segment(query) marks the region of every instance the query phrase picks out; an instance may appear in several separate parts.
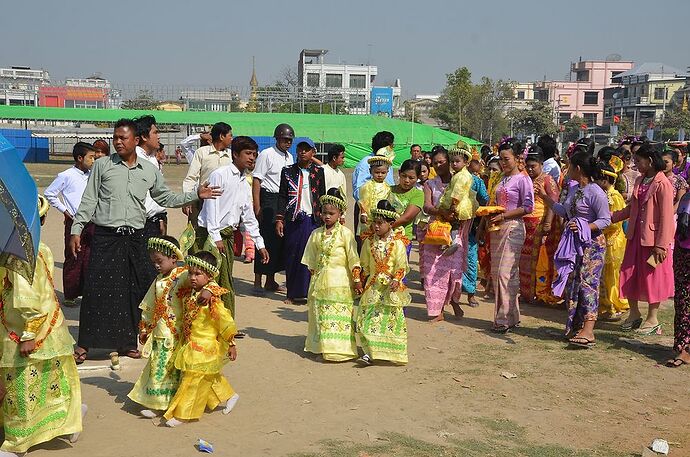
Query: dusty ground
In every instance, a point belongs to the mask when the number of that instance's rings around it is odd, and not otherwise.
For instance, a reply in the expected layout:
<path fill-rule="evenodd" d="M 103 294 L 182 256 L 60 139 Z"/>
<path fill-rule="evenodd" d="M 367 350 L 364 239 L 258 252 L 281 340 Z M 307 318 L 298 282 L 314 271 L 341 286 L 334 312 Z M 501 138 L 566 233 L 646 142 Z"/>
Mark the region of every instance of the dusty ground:
<path fill-rule="evenodd" d="M 505 337 L 487 333 L 494 305 L 484 299 L 479 309 L 466 308 L 465 319 L 432 325 L 425 322 L 423 293 L 418 285 L 416 252 L 412 262 L 413 306 L 408 309 L 410 363 L 407 367 L 377 366 L 360 370 L 351 363 L 325 364 L 302 351 L 307 326 L 305 305 L 284 305 L 280 296 L 257 298 L 248 295 L 253 277 L 251 267 L 236 261 L 235 268 L 238 297 L 237 324 L 249 334 L 239 345 L 239 359 L 224 371 L 242 398 L 229 417 L 217 412 L 206 414 L 201 421 L 172 430 L 135 415 L 136 409 L 126 398 L 145 362 L 123 359 L 123 369 L 118 372 L 96 368 L 107 364 L 104 353 L 92 355 L 81 372 L 83 395 L 90 408 L 81 441 L 73 447 L 53 441 L 31 455 L 96 455 L 100 456 L 149 455 L 192 456 L 197 438 L 212 442 L 218 455 L 265 456 L 269 455 L 334 456 L 591 456 L 640 455 L 642 446 L 659 436 L 671 442 L 671 456 L 690 456 L 690 436 L 686 425 L 690 406 L 688 368 L 670 369 L 660 366 L 669 354 L 672 331 L 672 303 L 663 307 L 664 336 L 627 341 L 614 325 L 598 324 L 598 347 L 592 350 L 569 350 L 563 342 L 564 311 L 525 306 L 521 329 Z M 42 235 L 56 256 L 56 287 L 61 290 L 62 216 L 52 209 Z M 30 169 L 42 189 L 65 164 L 30 165 Z M 184 167 L 166 166 L 166 178 L 172 187 L 179 188 Z M 185 222 L 179 210 L 171 210 L 170 234 L 179 235 Z M 76 335 L 78 309 L 65 309 L 72 332 Z M 516 374 L 514 380 L 501 377 L 503 371 Z M 45 449 L 60 449 L 49 454 Z"/>

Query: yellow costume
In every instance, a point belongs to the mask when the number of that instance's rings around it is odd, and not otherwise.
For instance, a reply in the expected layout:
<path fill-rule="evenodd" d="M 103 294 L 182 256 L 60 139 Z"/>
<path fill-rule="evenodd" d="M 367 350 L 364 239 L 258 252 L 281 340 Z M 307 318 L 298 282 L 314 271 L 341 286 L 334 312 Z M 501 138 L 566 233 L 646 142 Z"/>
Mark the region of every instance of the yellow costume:
<path fill-rule="evenodd" d="M 361 257 L 362 275 L 368 277 L 365 289 L 360 301 L 357 323 L 357 329 L 364 352 L 374 360 L 385 360 L 403 364 L 407 363 L 407 330 L 403 308 L 411 303 L 411 297 L 402 281 L 409 270 L 406 251 L 406 247 L 409 242 L 401 229 L 390 231 L 386 239 L 381 239 L 375 234 L 364 241 Z M 396 279 L 400 284 L 397 291 L 390 291 L 390 282 Z"/>
<path fill-rule="evenodd" d="M 348 228 L 336 223 L 330 234 L 326 234 L 326 227 L 321 227 L 312 232 L 306 246 L 302 261 L 312 272 L 308 295 L 308 331 L 304 351 L 320 354 L 328 361 L 341 361 L 356 358 L 357 350 L 353 324 L 354 297 L 353 292 L 353 271 L 359 270 L 359 262 L 354 235 Z"/>
<path fill-rule="evenodd" d="M 626 237 L 622 227 L 622 222 L 613 223 L 603 230 L 606 240 L 606 248 L 605 259 L 600 290 L 599 315 L 607 314 L 611 315 L 629 310 L 628 300 L 619 296 L 619 280 L 620 270 L 626 246 Z M 606 193 L 608 198 L 610 211 L 612 212 L 624 209 L 626 205 L 622 195 L 611 185 Z"/>
<path fill-rule="evenodd" d="M 170 401 L 177 391 L 180 375 L 174 364 L 173 354 L 181 333 L 182 311 L 182 300 L 177 293 L 180 287 L 189 287 L 187 276 L 187 269 L 183 267 L 176 267 L 168 274 L 164 276 L 159 274 L 149 289 L 140 306 L 142 316 L 139 326 L 140 332 L 145 331 L 148 337 L 141 354 L 149 359 L 144 369 L 128 397 L 135 402 L 153 410 L 164 410 L 168 408 Z"/>
<path fill-rule="evenodd" d="M 387 200 L 390 193 L 390 186 L 385 182 L 379 183 L 371 179 L 362 185 L 359 191 L 359 196 L 360 198 L 358 202 L 361 208 L 360 214 L 367 214 L 371 223 L 370 211 L 375 208 L 380 200 Z M 363 224 L 359 223 L 357 229 L 357 236 L 369 230 L 369 224 Z"/>
<path fill-rule="evenodd" d="M 479 205 L 476 199 L 476 192 L 472 190 L 473 180 L 471 173 L 465 167 L 453 175 L 449 184 L 444 191 L 440 198 L 438 206 L 441 209 L 450 209 L 454 206 L 454 211 L 456 216 L 459 221 L 467 220 L 473 218 Z"/>
<path fill-rule="evenodd" d="M 13 271 L 0 267 L 0 310 L 2 350 L 0 362 L 0 375 L 7 391 L 1 406 L 6 439 L 0 449 L 15 453 L 25 453 L 31 446 L 48 441 L 55 437 L 80 432 L 82 428 L 81 395 L 79 378 L 72 353 L 74 342 L 69 332 L 55 292 L 52 275 L 54 266 L 52 251 L 41 242 L 32 284 Z M 34 340 L 37 349 L 27 357 L 21 357 L 19 350 L 20 342 Z"/>
<path fill-rule="evenodd" d="M 183 298 L 183 320 L 181 345 L 176 351 L 174 366 L 183 373 L 177 392 L 171 401 L 168 409 L 164 415 L 165 419 L 195 420 L 200 418 L 204 412 L 205 408 L 214 409 L 220 404 L 231 398 L 235 393 L 225 377 L 221 373 L 229 346 L 234 346 L 233 338 L 237 331 L 234 320 L 220 298 L 227 290 L 210 281 L 204 288 L 212 293 L 211 303 L 207 306 L 202 306 L 197 303 L 197 298 L 200 292 L 192 291 Z"/>

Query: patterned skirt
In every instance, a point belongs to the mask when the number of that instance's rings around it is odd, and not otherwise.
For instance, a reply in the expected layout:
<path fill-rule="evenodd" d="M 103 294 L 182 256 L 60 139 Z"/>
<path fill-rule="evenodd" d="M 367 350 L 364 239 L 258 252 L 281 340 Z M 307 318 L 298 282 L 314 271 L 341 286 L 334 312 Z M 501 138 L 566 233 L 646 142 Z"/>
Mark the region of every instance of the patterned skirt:
<path fill-rule="evenodd" d="M 568 316 L 566 326 L 566 334 L 580 329 L 586 321 L 596 320 L 598 315 L 599 301 L 599 289 L 604 263 L 606 247 L 606 239 L 602 233 L 591 241 L 585 248 L 582 256 L 576 258 L 574 270 L 569 276 L 563 295 L 568 306 Z"/>
<path fill-rule="evenodd" d="M 541 221 L 541 217 L 524 217 L 523 221 L 525 225 L 525 237 L 520 256 L 519 266 L 520 288 L 520 295 L 523 300 L 529 303 L 533 302 L 536 295 L 536 270 L 537 262 L 541 246 L 542 236 L 540 225 Z"/>
<path fill-rule="evenodd" d="M 131 400 L 149 409 L 156 410 L 166 410 L 177 390 L 180 379 L 180 372 L 174 367 L 173 348 L 166 347 L 163 340 L 153 338 L 151 352 L 148 361 L 135 385 L 128 395 Z"/>
<path fill-rule="evenodd" d="M 404 312 L 403 308 L 412 301 L 408 291 L 404 289 L 392 293 L 387 286 L 375 285 L 366 290 L 360 300 L 357 318 L 357 330 L 363 351 L 375 360 L 381 360 L 404 364 L 408 363 L 407 346 L 407 330 Z"/>
<path fill-rule="evenodd" d="M 198 420 L 203 414 L 206 409 L 213 410 L 221 404 L 231 398 L 235 392 L 225 377 L 221 374 L 206 374 L 190 372 L 184 372 L 177 392 L 171 401 L 169 407 L 164 416 L 167 421 L 173 417 L 180 420 Z"/>
<path fill-rule="evenodd" d="M 675 280 L 675 285 L 674 306 L 675 310 L 674 325 L 674 349 L 679 352 L 683 350 L 687 351 L 690 344 L 690 250 L 681 247 L 676 245 L 673 252 L 673 264 Z"/>
<path fill-rule="evenodd" d="M 56 437 L 82 431 L 81 399 L 80 382 L 73 355 L 68 355 L 46 360 L 32 361 L 25 366 L 0 368 L 0 372 L 7 391 L 2 404 L 5 440 L 0 449 L 7 452 L 20 453 L 26 452 L 31 446 L 46 442 Z"/>
<path fill-rule="evenodd" d="M 522 220 L 509 220 L 502 223 L 499 230 L 491 232 L 491 269 L 495 292 L 495 310 L 494 325 L 511 327 L 520 323 L 520 314 L 518 298 L 519 286 L 519 259 L 521 250 L 525 240 L 525 227 Z"/>
<path fill-rule="evenodd" d="M 315 299 L 311 293 L 308 302 L 308 332 L 305 343 L 304 351 L 322 355 L 324 360 L 337 362 L 356 358 L 357 350 L 353 322 L 353 302 L 345 300 L 336 300 Z"/>

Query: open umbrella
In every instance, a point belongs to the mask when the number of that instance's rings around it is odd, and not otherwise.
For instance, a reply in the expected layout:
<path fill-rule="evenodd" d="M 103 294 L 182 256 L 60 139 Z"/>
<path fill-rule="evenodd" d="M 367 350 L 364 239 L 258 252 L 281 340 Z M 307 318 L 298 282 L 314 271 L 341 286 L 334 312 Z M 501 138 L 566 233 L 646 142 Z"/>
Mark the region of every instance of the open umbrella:
<path fill-rule="evenodd" d="M 17 152 L 4 136 L 0 135 L 0 267 L 5 267 L 17 272 L 32 283 L 40 237 L 40 221 L 37 205 L 37 189 L 33 179 L 18 156 Z"/>

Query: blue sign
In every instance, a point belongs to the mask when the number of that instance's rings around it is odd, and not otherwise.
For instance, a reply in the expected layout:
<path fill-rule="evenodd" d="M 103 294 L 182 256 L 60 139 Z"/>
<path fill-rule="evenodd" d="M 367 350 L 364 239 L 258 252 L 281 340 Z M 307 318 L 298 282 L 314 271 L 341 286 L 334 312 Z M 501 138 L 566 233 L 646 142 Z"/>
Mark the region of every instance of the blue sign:
<path fill-rule="evenodd" d="M 371 114 L 386 113 L 387 115 L 392 116 L 393 106 L 393 87 L 375 87 L 371 89 Z"/>

